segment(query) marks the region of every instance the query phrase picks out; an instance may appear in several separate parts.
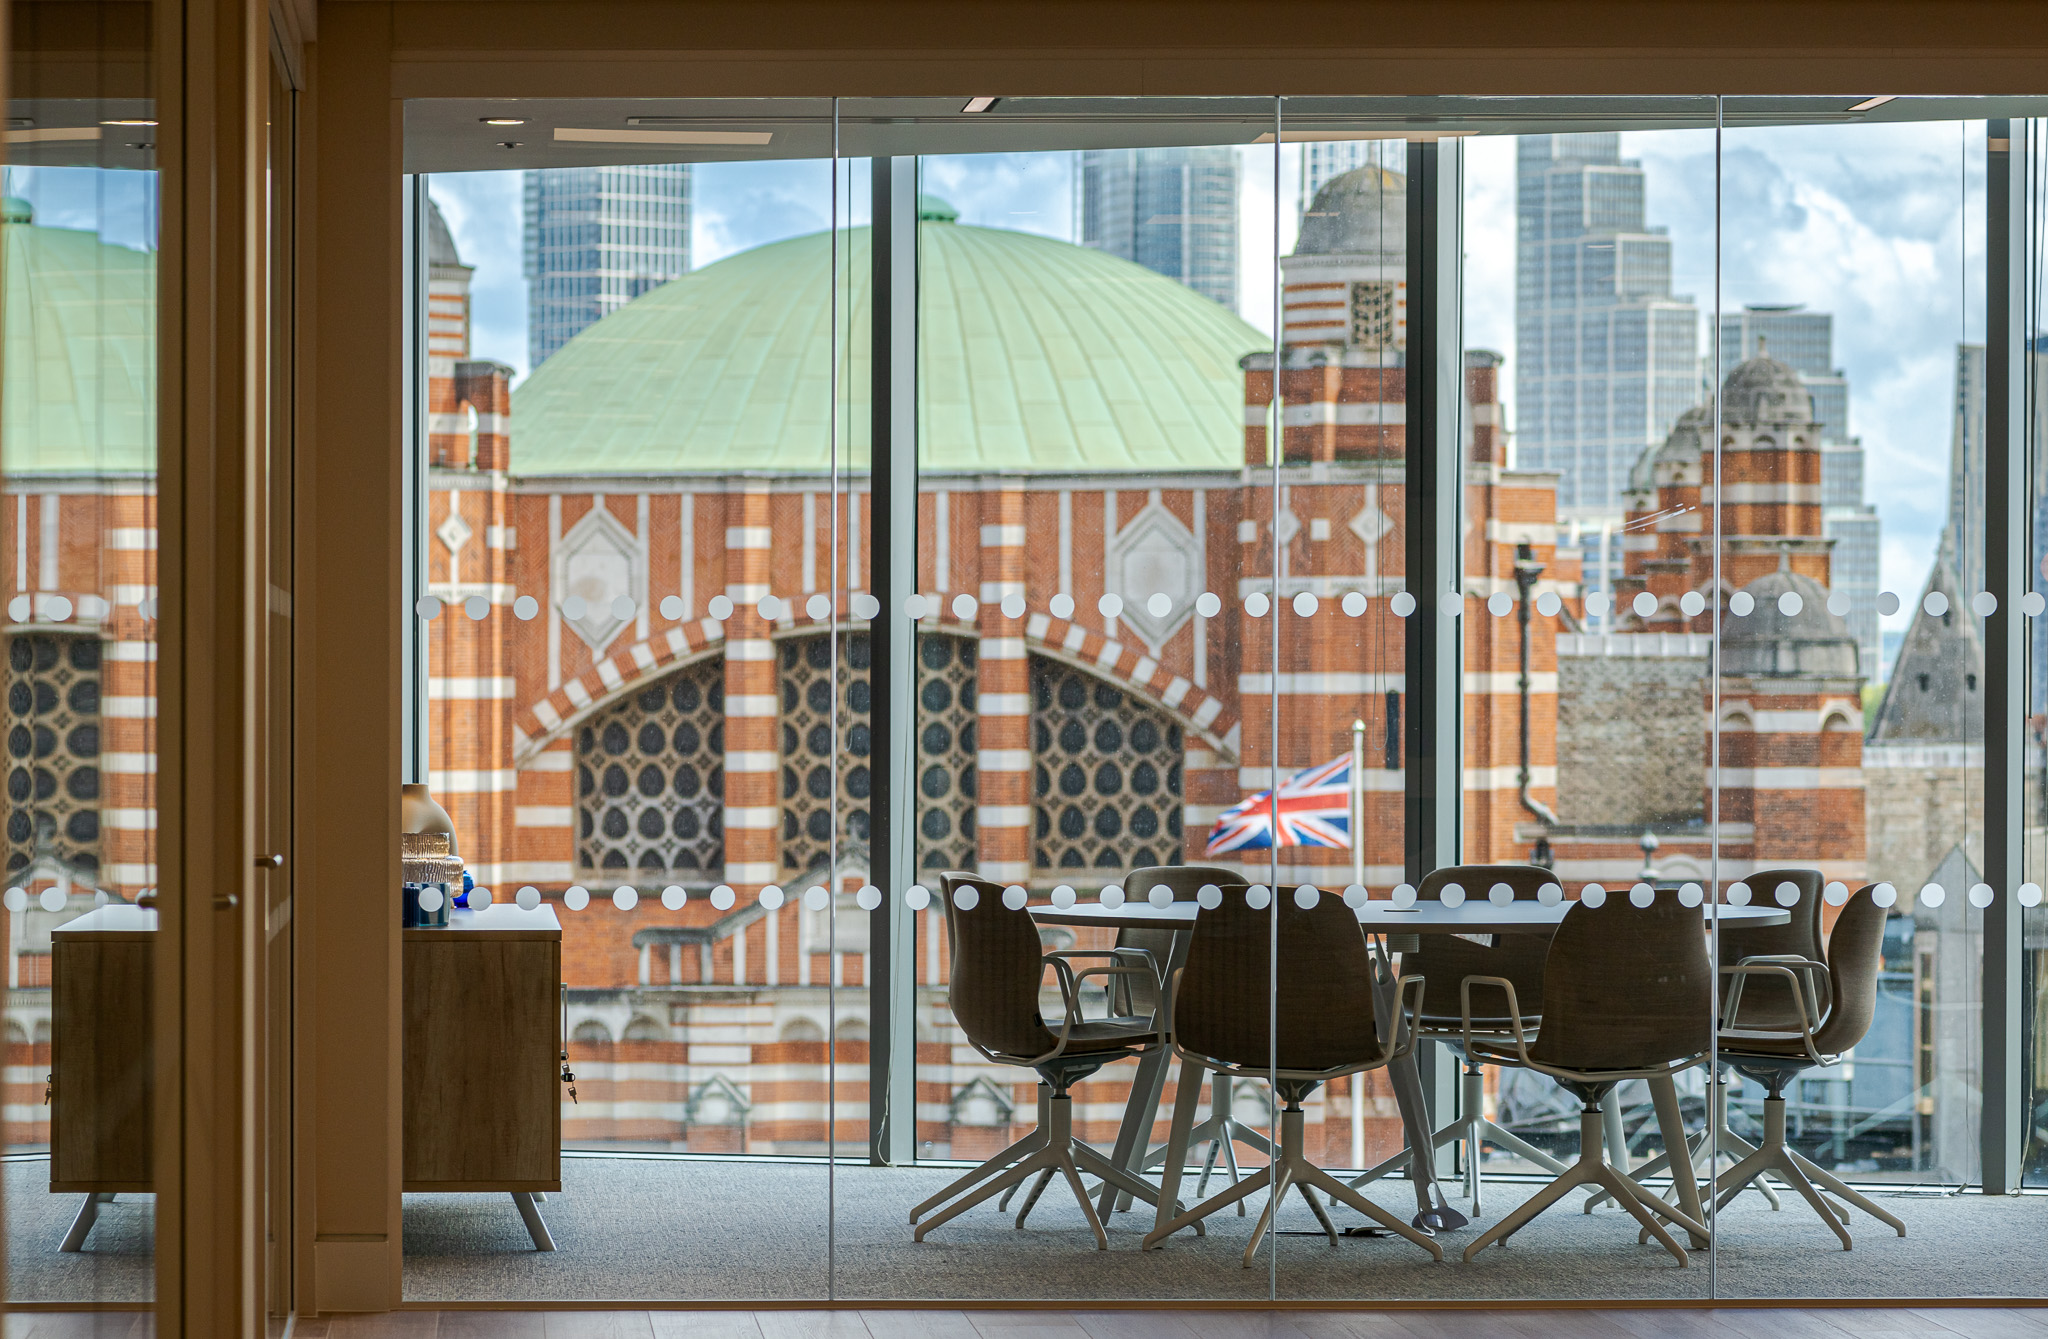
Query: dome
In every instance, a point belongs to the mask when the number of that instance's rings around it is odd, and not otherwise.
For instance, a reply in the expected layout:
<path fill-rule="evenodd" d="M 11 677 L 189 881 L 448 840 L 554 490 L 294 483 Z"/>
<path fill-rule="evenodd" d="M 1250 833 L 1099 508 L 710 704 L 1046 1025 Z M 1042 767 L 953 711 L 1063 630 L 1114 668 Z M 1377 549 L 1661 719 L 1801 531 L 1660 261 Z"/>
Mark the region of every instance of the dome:
<path fill-rule="evenodd" d="M 428 259 L 430 266 L 439 267 L 463 265 L 450 230 L 438 205 L 430 197 L 428 219 Z"/>
<path fill-rule="evenodd" d="M 1751 423 L 1786 421 L 1809 423 L 1813 421 L 1811 396 L 1795 369 L 1761 352 L 1731 371 L 1723 385 L 1724 422 Z"/>
<path fill-rule="evenodd" d="M 1689 464 L 1697 467 L 1707 446 L 1712 425 L 1712 405 L 1693 406 L 1681 414 L 1662 445 L 1643 451 L 1631 469 L 1630 486 L 1631 490 L 1655 488 L 1655 469 L 1660 464 Z"/>
<path fill-rule="evenodd" d="M 1271 340 L 1217 304 L 1148 269 L 1100 252 L 1021 232 L 933 222 L 921 228 L 920 374 L 922 467 L 935 473 L 1020 469 L 1066 472 L 1238 470 L 1244 458 L 1242 355 L 1271 348 Z M 824 471 L 829 468 L 831 236 L 814 234 L 750 249 L 652 290 L 582 331 L 533 372 L 513 394 L 512 469 L 519 477 Z M 864 468 L 869 458 L 869 229 L 841 233 L 839 320 L 856 335 L 844 348 L 840 371 L 842 468 Z"/>
<path fill-rule="evenodd" d="M 1333 177 L 1322 185 L 1305 216 L 1293 255 L 1376 256 L 1391 262 L 1405 257 L 1407 218 L 1407 178 L 1401 173 L 1369 165 Z"/>
<path fill-rule="evenodd" d="M 1828 591 L 1816 579 L 1781 568 L 1750 583 L 1744 590 L 1756 602 L 1752 613 L 1743 616 L 1725 615 L 1722 623 L 1723 673 L 1762 676 L 1807 675 L 1854 678 L 1860 674 L 1857 642 L 1843 618 L 1827 611 Z M 1799 611 L 1789 615 L 1782 611 L 1779 600 L 1788 593 L 1799 596 Z"/>

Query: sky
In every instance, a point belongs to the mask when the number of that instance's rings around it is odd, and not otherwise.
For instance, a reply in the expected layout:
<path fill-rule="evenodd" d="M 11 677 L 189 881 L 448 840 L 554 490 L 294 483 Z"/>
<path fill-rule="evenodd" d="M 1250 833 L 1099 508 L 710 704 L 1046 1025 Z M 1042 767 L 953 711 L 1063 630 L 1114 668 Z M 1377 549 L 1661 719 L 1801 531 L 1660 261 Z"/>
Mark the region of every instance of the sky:
<path fill-rule="evenodd" d="M 1883 524 L 1882 584 L 1901 593 L 1903 608 L 1886 626 L 1904 627 L 1927 573 L 1945 517 L 1956 343 L 1982 340 L 1983 123 L 1948 123 L 1729 130 L 1720 159 L 1720 299 L 1724 310 L 1751 303 L 1797 302 L 1835 315 L 1835 361 L 1851 379 L 1851 431 L 1866 448 L 1867 500 L 1876 504 Z M 527 370 L 519 173 L 437 175 L 430 185 L 466 261 L 477 266 L 473 289 L 474 352 Z M 825 228 L 832 214 L 830 172 L 822 161 L 713 164 L 698 167 L 693 178 L 692 266 L 701 267 L 747 248 Z M 1692 297 L 1703 313 L 1701 349 L 1706 351 L 1716 284 L 1716 155 L 1711 130 L 1624 133 L 1622 153 L 1647 169 L 1648 220 L 1673 236 L 1674 292 Z M 1503 385 L 1513 426 L 1515 142 L 1504 136 L 1466 141 L 1466 343 L 1507 355 Z M 923 189 L 957 207 L 964 223 L 1075 238 L 1072 153 L 929 156 L 922 161 Z M 1240 315 L 1270 333 L 1274 269 L 1248 260 L 1291 250 L 1298 226 L 1299 149 L 1282 145 L 1277 195 L 1287 206 L 1276 221 L 1273 149 L 1259 145 L 1240 149 Z M 841 222 L 866 223 L 868 184 L 864 163 L 841 171 Z"/>

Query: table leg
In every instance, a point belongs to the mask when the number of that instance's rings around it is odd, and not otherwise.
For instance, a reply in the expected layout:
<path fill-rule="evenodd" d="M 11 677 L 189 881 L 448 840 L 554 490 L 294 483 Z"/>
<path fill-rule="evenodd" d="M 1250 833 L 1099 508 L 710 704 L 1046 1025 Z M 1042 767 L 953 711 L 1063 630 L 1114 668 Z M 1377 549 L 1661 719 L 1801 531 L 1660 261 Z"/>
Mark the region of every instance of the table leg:
<path fill-rule="evenodd" d="M 1651 1078 L 1648 1082 L 1665 1148 L 1671 1153 L 1669 1164 L 1678 1207 L 1695 1223 L 1706 1222 L 1698 1184 L 1693 1173 L 1682 1113 L 1673 1076 Z M 1695 1235 L 1693 1241 L 1694 1249 L 1707 1249 L 1708 1241 Z"/>
<path fill-rule="evenodd" d="M 1136 1177 L 1143 1174 L 1152 1131 L 1170 1061 L 1169 1047 L 1162 1046 L 1140 1057 L 1125 1112 L 1110 1160 Z M 1178 930 L 1172 937 L 1167 963 L 1163 964 L 1162 999 L 1165 986 L 1184 963 L 1190 933 Z M 1113 1211 L 1126 1211 L 1132 1206 L 1132 1195 L 1104 1182 L 1097 1211 L 1105 1218 Z"/>
<path fill-rule="evenodd" d="M 1413 1049 L 1407 1056 L 1390 1062 L 1387 1071 L 1402 1118 L 1407 1144 L 1413 1155 L 1409 1158 L 1409 1174 L 1415 1190 L 1419 1210 L 1412 1221 L 1415 1227 L 1446 1231 L 1468 1225 L 1469 1218 L 1449 1206 L 1436 1179 L 1430 1113 Z M 1385 1043 L 1390 1037 L 1399 1009 L 1398 992 L 1393 973 L 1383 956 L 1375 954 L 1372 976 L 1375 1010 Z"/>

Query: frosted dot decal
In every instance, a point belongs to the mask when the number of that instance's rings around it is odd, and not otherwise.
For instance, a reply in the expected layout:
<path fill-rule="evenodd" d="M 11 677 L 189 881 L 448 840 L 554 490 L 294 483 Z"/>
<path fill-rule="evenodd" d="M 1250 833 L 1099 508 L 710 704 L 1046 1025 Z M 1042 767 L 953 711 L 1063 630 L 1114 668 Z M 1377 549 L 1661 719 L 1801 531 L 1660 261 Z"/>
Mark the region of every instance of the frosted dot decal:
<path fill-rule="evenodd" d="M 809 597 L 805 607 L 808 617 L 815 621 L 825 620 L 831 613 L 831 599 L 820 592 Z"/>
<path fill-rule="evenodd" d="M 666 910 L 673 911 L 682 909 L 687 904 L 687 891 L 679 885 L 670 885 L 662 890 L 661 903 Z"/>
<path fill-rule="evenodd" d="M 1582 888 L 1579 900 L 1583 905 L 1592 908 L 1599 908 L 1603 906 L 1606 900 L 1606 890 L 1600 885 L 1596 883 L 1586 885 Z"/>
<path fill-rule="evenodd" d="M 1801 896 L 1801 891 L 1797 884 L 1789 881 L 1779 882 L 1774 891 L 1774 899 L 1779 906 L 1789 908 L 1797 905 Z"/>
<path fill-rule="evenodd" d="M 32 616 L 33 601 L 28 595 L 17 595 L 8 602 L 7 610 L 10 620 L 17 622 L 25 622 Z M 150 601 L 144 600 L 139 608 L 139 612 L 146 618 L 150 616 L 148 606 Z"/>
<path fill-rule="evenodd" d="M 911 594 L 904 599 L 903 606 L 904 616 L 912 620 L 921 620 L 928 612 L 925 596 L 918 594 Z"/>
<path fill-rule="evenodd" d="M 161 605 L 158 597 L 152 596 L 143 600 L 138 607 L 138 612 L 143 618 L 153 620 L 159 617 Z"/>
<path fill-rule="evenodd" d="M 1465 601 L 1463 595 L 1455 591 L 1442 594 L 1438 600 L 1439 611 L 1445 618 L 1458 618 L 1463 614 Z"/>
<path fill-rule="evenodd" d="M 77 602 L 77 612 L 82 619 L 96 620 L 104 618 L 111 608 L 107 601 L 94 594 L 86 594 L 80 596 Z"/>
<path fill-rule="evenodd" d="M 1172 599 L 1164 593 L 1155 593 L 1146 600 L 1146 610 L 1153 618 L 1165 618 L 1172 612 Z"/>
<path fill-rule="evenodd" d="M 829 895 L 824 887 L 815 885 L 804 891 L 803 904 L 807 909 L 815 911 L 827 909 L 829 901 Z"/>
<path fill-rule="evenodd" d="M 1544 617 L 1556 617 L 1561 610 L 1562 604 L 1561 598 L 1553 591 L 1545 591 L 1536 596 L 1535 605 L 1537 613 Z"/>
<path fill-rule="evenodd" d="M 1365 614 L 1369 606 L 1368 598 L 1361 592 L 1353 591 L 1345 594 L 1341 602 L 1341 608 L 1345 615 L 1355 618 Z"/>
<path fill-rule="evenodd" d="M 470 908 L 475 911 L 487 910 L 493 903 L 493 897 L 489 889 L 485 888 L 473 889 L 469 897 Z"/>
<path fill-rule="evenodd" d="M 1098 896 L 1098 901 L 1102 906 L 1112 909 L 1121 908 L 1125 903 L 1125 892 L 1120 886 L 1110 885 L 1102 889 Z"/>
<path fill-rule="evenodd" d="M 1994 899 L 1994 892 L 1990 885 L 1981 882 L 1971 886 L 1967 893 L 1967 898 L 1971 906 L 1981 909 L 1990 907 Z"/>
<path fill-rule="evenodd" d="M 530 911 L 537 909 L 542 899 L 537 889 L 531 886 L 525 886 L 520 889 L 516 896 L 516 904 L 521 910 Z"/>
<path fill-rule="evenodd" d="M 1272 899 L 1270 890 L 1265 885 L 1255 884 L 1248 889 L 1246 896 L 1246 905 L 1254 910 L 1265 910 L 1271 903 Z"/>
<path fill-rule="evenodd" d="M 873 885 L 865 885 L 857 892 L 855 900 L 857 905 L 861 910 L 872 912 L 880 907 L 882 899 L 881 890 Z"/>
<path fill-rule="evenodd" d="M 914 885 L 905 892 L 905 903 L 908 908 L 914 911 L 920 911 L 926 909 L 931 903 L 931 892 L 922 885 Z"/>
<path fill-rule="evenodd" d="M 1752 891 L 1747 884 L 1739 881 L 1729 887 L 1726 898 L 1727 904 L 1735 906 L 1748 906 L 1752 899 Z"/>
<path fill-rule="evenodd" d="M 1654 900 L 1655 895 L 1652 887 L 1647 883 L 1639 882 L 1631 887 L 1629 895 L 1630 903 L 1635 907 L 1640 909 L 1649 907 Z"/>
<path fill-rule="evenodd" d="M 1440 893 L 1440 900 L 1443 905 L 1454 908 L 1462 906 L 1466 899 L 1466 892 L 1461 885 L 1454 882 L 1443 886 Z"/>
<path fill-rule="evenodd" d="M 954 891 L 953 900 L 955 907 L 961 910 L 972 910 L 978 905 L 979 899 L 978 890 L 971 886 L 964 886 Z"/>
<path fill-rule="evenodd" d="M 1346 906 L 1355 910 L 1363 907 L 1367 904 L 1369 897 L 1367 889 L 1361 884 L 1354 883 L 1347 886 L 1343 893 L 1343 899 Z"/>
<path fill-rule="evenodd" d="M 1780 614 L 1787 617 L 1797 616 L 1803 610 L 1803 600 L 1797 591 L 1786 591 L 1781 594 L 1776 603 Z"/>
<path fill-rule="evenodd" d="M 93 897 L 94 905 L 96 909 L 107 905 L 111 900 L 110 896 L 103 890 L 96 890 Z"/>
<path fill-rule="evenodd" d="M 881 609 L 879 600 L 871 594 L 863 592 L 855 595 L 852 600 L 852 610 L 855 617 L 862 620 L 871 620 L 879 616 Z"/>
<path fill-rule="evenodd" d="M 1307 618 L 1312 617 L 1319 610 L 1319 601 L 1315 595 L 1304 590 L 1293 597 L 1292 604 L 1293 611 L 1298 617 Z"/>
<path fill-rule="evenodd" d="M 424 595 L 415 602 L 415 612 L 420 618 L 430 621 L 436 619 L 442 611 L 443 603 L 439 598 L 431 595 Z M 27 618 L 28 613 L 26 603 L 18 616 L 18 620 Z M 17 603 L 27 602 L 28 597 L 18 597 Z"/>
<path fill-rule="evenodd" d="M 1049 609 L 1053 616 L 1063 619 L 1071 619 L 1075 611 L 1075 603 L 1071 595 L 1061 593 L 1053 596 L 1049 602 Z"/>
<path fill-rule="evenodd" d="M 2048 600 L 2040 591 L 2029 591 L 2022 598 L 2020 607 L 2024 615 L 2030 617 L 2039 617 L 2048 607 Z"/>
<path fill-rule="evenodd" d="M 421 911 L 428 913 L 438 912 L 444 904 L 445 898 L 440 889 L 430 886 L 420 890 L 417 896 L 418 905 Z M 62 909 L 63 897 L 53 889 L 44 893 L 42 900 L 45 910 L 54 911 Z M 52 905 L 52 895 L 55 895 L 56 905 Z"/>
<path fill-rule="evenodd" d="M 1682 905 L 1689 908 L 1698 908 L 1704 903 L 1704 891 L 1701 885 L 1695 882 L 1687 882 L 1680 887 L 1679 894 L 1679 900 Z"/>
<path fill-rule="evenodd" d="M 1497 618 L 1507 616 L 1514 608 L 1514 599 L 1504 591 L 1497 591 L 1487 598 L 1486 606 L 1490 614 Z"/>
<path fill-rule="evenodd" d="M 1219 614 L 1222 606 L 1221 599 L 1214 593 L 1205 591 L 1198 596 L 1195 602 L 1195 608 L 1198 614 L 1206 618 L 1213 618 Z"/>
<path fill-rule="evenodd" d="M 1895 905 L 1897 901 L 1897 890 L 1891 883 L 1880 883 L 1873 888 L 1872 897 L 1874 904 L 1882 908 L 1889 908 Z"/>
<path fill-rule="evenodd" d="M 639 895 L 636 889 L 629 886 L 622 886 L 614 891 L 612 898 L 614 906 L 621 911 L 631 911 L 637 904 Z"/>
<path fill-rule="evenodd" d="M 1554 882 L 1547 882 L 1538 889 L 1538 900 L 1541 905 L 1548 907 L 1554 907 L 1560 905 L 1563 900 L 1563 891 L 1560 885 Z"/>
<path fill-rule="evenodd" d="M 1392 901 L 1397 908 L 1407 909 L 1414 906 L 1417 899 L 1417 891 L 1413 886 L 1406 883 L 1396 885 L 1392 893 Z"/>
<path fill-rule="evenodd" d="M 1643 591 L 1636 594 L 1631 603 L 1631 608 L 1638 617 L 1647 618 L 1655 613 L 1657 605 L 1657 599 L 1651 592 Z"/>
<path fill-rule="evenodd" d="M 589 613 L 588 603 L 582 596 L 570 595 L 560 603 L 560 611 L 563 617 L 572 622 L 582 621 Z"/>
<path fill-rule="evenodd" d="M 1591 616 L 1597 617 L 1606 615 L 1610 610 L 1612 601 L 1606 593 L 1596 591 L 1586 595 L 1584 599 L 1584 607 L 1587 614 Z"/>
<path fill-rule="evenodd" d="M 1939 884 L 1930 883 L 1921 888 L 1917 901 L 1931 908 L 1938 908 L 1946 901 L 1946 890 Z"/>
<path fill-rule="evenodd" d="M 2041 905 L 2043 898 L 2043 890 L 2039 884 L 2028 882 L 2021 885 L 2016 894 L 2017 900 L 2022 907 L 2033 908 Z"/>
<path fill-rule="evenodd" d="M 1123 602 L 1120 596 L 1113 593 L 1106 593 L 1098 599 L 1097 607 L 1099 613 L 1106 618 L 1114 618 L 1119 616 L 1123 609 Z"/>
<path fill-rule="evenodd" d="M 1513 889 L 1507 884 L 1497 882 L 1489 888 L 1487 896 L 1489 903 L 1497 907 L 1507 906 L 1514 901 Z"/>
<path fill-rule="evenodd" d="M 713 888 L 709 899 L 714 909 L 721 911 L 727 911 L 732 909 L 736 901 L 736 893 L 729 885 L 721 884 Z"/>
<path fill-rule="evenodd" d="M 590 899 L 588 891 L 580 886 L 571 886 L 565 893 L 563 899 L 564 904 L 570 911 L 581 911 L 587 907 Z"/>
<path fill-rule="evenodd" d="M 979 602 L 974 596 L 963 593 L 955 596 L 951 606 L 955 618 L 961 621 L 971 621 L 976 618 L 979 608 Z"/>
<path fill-rule="evenodd" d="M 1729 599 L 1729 612 L 1733 615 L 1739 617 L 1746 617 L 1754 612 L 1755 604 L 1754 598 L 1747 591 L 1738 591 Z"/>
<path fill-rule="evenodd" d="M 1823 889 L 1823 899 L 1827 905 L 1839 907 L 1847 902 L 1849 895 L 1849 890 L 1845 884 L 1839 881 L 1830 881 Z"/>
<path fill-rule="evenodd" d="M 1996 612 L 1998 604 L 1996 596 L 1988 591 L 1980 591 L 1972 597 L 1971 606 L 1974 613 L 1980 617 L 1989 617 Z"/>
<path fill-rule="evenodd" d="M 1199 907 L 1206 910 L 1213 910 L 1220 906 L 1222 898 L 1222 893 L 1220 887 L 1212 882 L 1204 885 L 1198 890 L 1196 901 Z"/>
<path fill-rule="evenodd" d="M 1884 616 L 1889 616 L 1897 613 L 1901 606 L 1901 599 L 1896 593 L 1889 591 L 1882 591 L 1876 599 L 1876 607 L 1879 613 Z"/>
<path fill-rule="evenodd" d="M 18 914 L 26 909 L 28 902 L 26 891 L 19 887 L 10 887 L 5 890 L 4 895 L 0 895 L 0 905 L 4 905 L 8 911 Z"/>
<path fill-rule="evenodd" d="M 637 611 L 636 603 L 629 596 L 621 596 L 614 599 L 609 607 L 613 618 L 622 622 L 633 619 Z"/>
<path fill-rule="evenodd" d="M 1013 911 L 1022 910 L 1028 901 L 1028 894 L 1022 886 L 1013 884 L 1005 888 L 1002 897 L 1002 902 L 1005 908 Z"/>
<path fill-rule="evenodd" d="M 1850 612 L 1851 602 L 1846 592 L 1836 590 L 1829 595 L 1826 602 L 1827 611 L 1837 617 L 1844 617 Z"/>
<path fill-rule="evenodd" d="M 1679 603 L 1682 614 L 1688 617 L 1696 617 L 1704 611 L 1706 602 L 1704 597 L 1699 591 L 1687 591 L 1682 595 Z"/>
<path fill-rule="evenodd" d="M 668 595 L 661 600 L 658 609 L 663 618 L 675 621 L 682 619 L 685 607 L 681 597 L 674 595 Z M 515 615 L 517 612 L 517 606 L 515 602 Z"/>
<path fill-rule="evenodd" d="M 1170 907 L 1173 902 L 1172 890 L 1165 885 L 1160 884 L 1154 886 L 1147 895 L 1147 901 L 1153 908 L 1164 909 Z"/>
<path fill-rule="evenodd" d="M 1304 910 L 1312 909 L 1318 905 L 1320 898 L 1320 890 L 1310 884 L 1304 884 L 1297 887 L 1293 895 L 1293 900 L 1297 908 Z"/>
<path fill-rule="evenodd" d="M 490 615 L 490 600 L 481 595 L 473 595 L 465 600 L 463 606 L 465 614 L 473 621 L 481 621 Z"/>
<path fill-rule="evenodd" d="M 756 611 L 763 620 L 772 622 L 780 619 L 783 615 L 786 607 L 785 602 L 772 595 L 764 595 L 757 604 Z"/>
<path fill-rule="evenodd" d="M 1267 596 L 1261 592 L 1253 592 L 1245 598 L 1244 607 L 1248 615 L 1255 618 L 1265 617 L 1270 607 L 1270 602 Z"/>
<path fill-rule="evenodd" d="M 1931 616 L 1940 616 L 1948 612 L 1949 604 L 1946 596 L 1942 591 L 1929 591 L 1923 601 L 1923 609 Z"/>
<path fill-rule="evenodd" d="M 1000 603 L 1000 611 L 1004 617 L 1014 619 L 1023 617 L 1027 609 L 1026 601 L 1023 596 L 1013 593 L 1004 597 Z"/>
<path fill-rule="evenodd" d="M 1050 899 L 1054 907 L 1063 910 L 1073 907 L 1078 899 L 1077 891 L 1070 886 L 1062 884 L 1055 887 L 1051 894 Z"/>
<path fill-rule="evenodd" d="M 1412 593 L 1405 591 L 1394 593 L 1389 602 L 1390 611 L 1397 617 L 1406 618 L 1413 615 L 1418 604 Z"/>
<path fill-rule="evenodd" d="M 733 601 L 726 595 L 721 594 L 713 597 L 708 601 L 707 612 L 710 618 L 716 621 L 723 621 L 731 618 L 735 608 Z"/>

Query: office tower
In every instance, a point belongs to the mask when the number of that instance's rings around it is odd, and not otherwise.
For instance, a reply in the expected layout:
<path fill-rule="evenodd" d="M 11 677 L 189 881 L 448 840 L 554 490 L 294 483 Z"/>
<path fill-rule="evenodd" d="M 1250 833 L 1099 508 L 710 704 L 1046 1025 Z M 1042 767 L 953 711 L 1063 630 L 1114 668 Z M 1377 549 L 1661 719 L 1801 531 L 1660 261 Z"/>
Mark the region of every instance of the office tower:
<path fill-rule="evenodd" d="M 1524 468 L 1560 472 L 1560 515 L 1597 527 L 1620 515 L 1630 467 L 1647 447 L 1661 444 L 1680 413 L 1698 401 L 1698 315 L 1692 300 L 1671 294 L 1671 241 L 1645 223 L 1644 172 L 1636 162 L 1620 159 L 1618 132 L 1523 136 L 1518 148 L 1517 249 L 1518 460 Z"/>
<path fill-rule="evenodd" d="M 1848 442 L 1848 385 L 1845 373 L 1832 366 L 1832 314 L 1805 310 L 1802 304 L 1748 304 L 1740 311 L 1723 313 L 1719 355 L 1722 378 L 1743 360 L 1762 351 L 1794 368 L 1813 398 L 1814 417 L 1821 423 L 1823 444 Z"/>
<path fill-rule="evenodd" d="M 1076 192 L 1081 244 L 1130 260 L 1177 281 L 1235 312 L 1238 298 L 1238 168 L 1235 148 L 1223 147 L 1087 150 L 1080 155 Z"/>
<path fill-rule="evenodd" d="M 690 167 L 685 163 L 528 170 L 524 184 L 524 271 L 528 284 L 529 363 L 536 368 L 576 334 L 643 293 L 688 273 L 691 217 Z"/>

